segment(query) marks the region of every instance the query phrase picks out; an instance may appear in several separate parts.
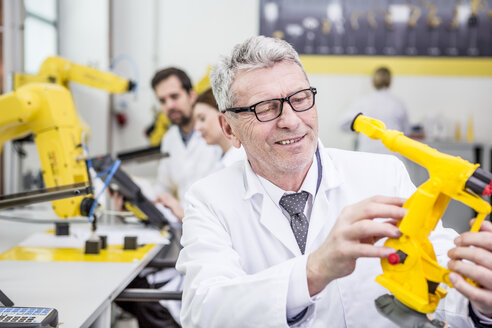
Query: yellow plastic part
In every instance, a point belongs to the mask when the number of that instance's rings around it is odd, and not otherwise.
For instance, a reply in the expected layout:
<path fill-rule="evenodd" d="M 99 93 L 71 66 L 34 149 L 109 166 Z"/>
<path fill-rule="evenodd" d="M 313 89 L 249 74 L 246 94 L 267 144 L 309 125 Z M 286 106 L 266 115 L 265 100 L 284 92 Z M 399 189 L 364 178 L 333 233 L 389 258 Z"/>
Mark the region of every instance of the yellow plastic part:
<path fill-rule="evenodd" d="M 126 209 L 134 214 L 138 219 L 143 220 L 147 220 L 148 218 L 148 216 L 143 212 L 136 206 L 135 206 L 129 202 L 125 202 L 124 205 L 125 209 Z"/>
<path fill-rule="evenodd" d="M 38 247 L 23 247 L 17 246 L 1 254 L 0 255 L 0 260 L 38 261 L 39 262 L 57 262 L 61 261 L 80 262 L 84 261 L 89 262 L 113 262 L 128 263 L 137 260 L 142 260 L 145 256 L 156 244 L 146 244 L 134 250 L 124 250 L 122 245 L 110 245 L 105 249 L 100 251 L 100 254 L 85 254 L 84 249 L 74 248 L 60 248 Z"/>
<path fill-rule="evenodd" d="M 386 130 L 384 123 L 375 119 L 360 115 L 355 120 L 353 126 L 355 131 L 360 132 L 373 139 L 379 139 L 390 150 L 398 153 L 421 165 L 427 169 L 430 176 L 405 203 L 403 207 L 409 210 L 398 226 L 403 236 L 397 239 L 388 239 L 384 245 L 404 252 L 407 256 L 404 262 L 393 265 L 386 259 L 381 260 L 383 274 L 377 277 L 376 281 L 385 287 L 400 301 L 414 310 L 425 313 L 430 313 L 434 312 L 440 300 L 446 296 L 446 291 L 438 286 L 434 293 L 429 292 L 429 282 L 444 284 L 453 287 L 448 277 L 450 271 L 440 266 L 437 262 L 433 248 L 428 237 L 441 218 L 450 200 L 455 199 L 469 206 L 478 213 L 475 222 L 470 231 L 478 231 L 482 222 L 491 211 L 491 206 L 483 199 L 465 189 L 465 183 L 480 164 L 473 164 L 461 158 L 442 153 L 424 144 L 404 136 L 402 132 L 394 130 Z"/>
<path fill-rule="evenodd" d="M 0 96 L 0 146 L 6 141 L 33 133 L 39 156 L 44 181 L 47 188 L 89 181 L 86 165 L 83 156 L 83 150 L 81 146 L 83 128 L 77 116 L 74 104 L 69 91 L 64 87 L 54 84 L 31 83 L 19 88 L 17 91 Z M 80 206 L 83 196 L 52 201 L 55 212 L 59 217 L 66 218 L 81 215 Z"/>

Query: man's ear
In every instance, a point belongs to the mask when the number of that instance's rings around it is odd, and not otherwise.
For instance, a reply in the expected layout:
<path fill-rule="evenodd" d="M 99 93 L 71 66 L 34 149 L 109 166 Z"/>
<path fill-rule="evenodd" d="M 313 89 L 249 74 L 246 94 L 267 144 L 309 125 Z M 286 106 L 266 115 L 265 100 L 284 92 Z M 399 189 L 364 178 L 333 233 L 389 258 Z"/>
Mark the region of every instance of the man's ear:
<path fill-rule="evenodd" d="M 193 89 L 192 88 L 189 92 L 190 99 L 192 104 L 194 104 L 195 103 L 198 96 L 195 90 Z"/>
<path fill-rule="evenodd" d="M 240 140 L 237 138 L 236 134 L 233 129 L 228 120 L 229 120 L 224 113 L 219 113 L 218 120 L 219 118 L 219 123 L 224 134 L 229 140 L 231 140 L 233 146 L 237 148 L 240 148 L 241 144 Z"/>

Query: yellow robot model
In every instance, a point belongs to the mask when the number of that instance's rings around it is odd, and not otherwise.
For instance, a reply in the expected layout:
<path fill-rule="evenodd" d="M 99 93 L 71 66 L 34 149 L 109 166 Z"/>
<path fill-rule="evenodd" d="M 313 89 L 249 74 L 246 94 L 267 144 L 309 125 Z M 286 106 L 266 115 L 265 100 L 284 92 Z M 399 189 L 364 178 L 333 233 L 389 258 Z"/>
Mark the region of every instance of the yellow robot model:
<path fill-rule="evenodd" d="M 21 87 L 16 91 L 0 96 L 0 148 L 6 141 L 24 136 L 33 133 L 41 164 L 41 168 L 45 184 L 47 188 L 57 187 L 79 183 L 89 184 L 89 179 L 86 164 L 83 158 L 82 139 L 82 129 L 69 91 L 65 88 L 56 84 L 32 83 Z M 92 197 L 77 197 L 58 200 L 52 202 L 55 212 L 59 217 L 66 218 L 81 215 L 86 215 L 93 202 Z"/>
<path fill-rule="evenodd" d="M 16 91 L 0 96 L 0 152 L 3 145 L 6 141 L 23 137 L 32 133 L 39 155 L 44 182 L 49 192 L 60 189 L 67 185 L 82 184 L 90 185 L 89 177 L 83 147 L 85 140 L 83 140 L 84 131 L 87 131 L 78 116 L 68 86 L 71 81 L 106 90 L 115 93 L 122 93 L 133 89 L 135 85 L 132 81 L 121 78 L 111 73 L 102 72 L 93 68 L 75 64 L 65 59 L 58 57 L 49 57 L 43 63 L 37 75 L 16 74 L 14 84 Z M 55 200 L 51 202 L 56 214 L 60 217 L 65 218 L 82 215 L 88 215 L 94 202 L 93 196 Z"/>
<path fill-rule="evenodd" d="M 438 284 L 443 283 L 452 287 L 448 276 L 450 271 L 437 263 L 436 256 L 428 237 L 441 218 L 450 200 L 454 199 L 463 203 L 475 210 L 478 214 L 470 231 L 478 231 L 484 219 L 491 211 L 491 206 L 479 196 L 492 195 L 492 174 L 480 168 L 478 164 L 473 164 L 461 158 L 442 153 L 424 144 L 404 136 L 402 132 L 394 130 L 386 130 L 384 123 L 375 119 L 359 114 L 352 123 L 353 130 L 360 132 L 373 139 L 379 139 L 390 150 L 398 153 L 426 168 L 430 176 L 405 203 L 403 207 L 409 210 L 398 226 L 402 234 L 400 238 L 387 240 L 384 246 L 393 247 L 397 251 L 381 261 L 383 273 L 375 279 L 395 296 L 384 295 L 376 300 L 378 311 L 402 327 L 420 327 L 411 323 L 407 316 L 405 306 L 421 314 L 434 312 L 439 302 L 448 292 Z M 441 322 L 435 320 L 422 327 L 440 327 Z M 426 320 L 425 315 L 421 315 L 422 322 Z M 414 312 L 413 317 L 419 319 Z"/>

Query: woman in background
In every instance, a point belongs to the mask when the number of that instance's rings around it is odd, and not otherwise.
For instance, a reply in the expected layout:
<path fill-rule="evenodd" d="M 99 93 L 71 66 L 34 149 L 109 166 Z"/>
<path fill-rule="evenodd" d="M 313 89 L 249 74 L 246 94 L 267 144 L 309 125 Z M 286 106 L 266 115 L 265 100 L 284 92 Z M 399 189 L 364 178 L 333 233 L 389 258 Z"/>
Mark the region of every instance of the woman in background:
<path fill-rule="evenodd" d="M 219 121 L 219 116 L 224 115 L 219 112 L 218 106 L 214 97 L 211 89 L 208 89 L 199 96 L 196 101 L 194 107 L 195 130 L 199 131 L 208 145 L 217 145 L 223 150 L 223 155 L 217 166 L 217 169 L 229 166 L 236 161 L 245 159 L 246 157 L 243 148 L 236 148 L 232 146 L 232 142 L 223 134 Z"/>

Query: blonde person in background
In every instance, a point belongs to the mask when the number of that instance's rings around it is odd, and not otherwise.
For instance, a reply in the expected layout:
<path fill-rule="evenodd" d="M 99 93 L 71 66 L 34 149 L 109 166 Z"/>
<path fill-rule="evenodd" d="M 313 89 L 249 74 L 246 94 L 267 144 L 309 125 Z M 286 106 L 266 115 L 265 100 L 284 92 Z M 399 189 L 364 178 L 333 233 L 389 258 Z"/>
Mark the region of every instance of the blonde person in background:
<path fill-rule="evenodd" d="M 221 116 L 224 116 L 219 111 L 218 106 L 211 89 L 208 89 L 199 96 L 194 106 L 195 125 L 195 129 L 200 132 L 208 145 L 218 145 L 222 150 L 223 154 L 220 161 L 217 165 L 217 169 L 229 166 L 236 161 L 245 159 L 246 157 L 243 147 L 237 148 L 232 146 L 232 142 L 223 132 L 221 128 Z"/>
<path fill-rule="evenodd" d="M 383 121 L 388 129 L 393 129 L 401 131 L 408 136 L 410 132 L 410 126 L 406 108 L 402 101 L 392 94 L 389 90 L 391 83 L 391 73 L 389 69 L 385 67 L 379 67 L 373 74 L 372 81 L 375 91 L 352 104 L 344 114 L 339 123 L 342 130 L 349 132 L 351 129 L 351 124 L 356 114 L 361 113 L 379 120 Z M 360 134 L 357 137 L 356 150 L 367 152 L 391 154 L 391 153 L 381 142 L 373 140 L 364 135 Z"/>

